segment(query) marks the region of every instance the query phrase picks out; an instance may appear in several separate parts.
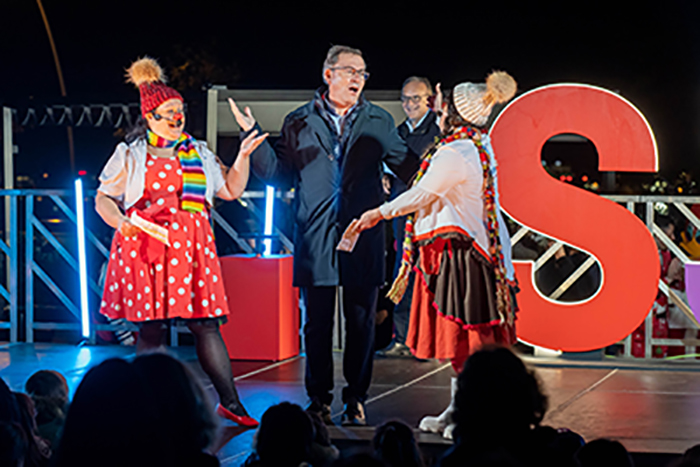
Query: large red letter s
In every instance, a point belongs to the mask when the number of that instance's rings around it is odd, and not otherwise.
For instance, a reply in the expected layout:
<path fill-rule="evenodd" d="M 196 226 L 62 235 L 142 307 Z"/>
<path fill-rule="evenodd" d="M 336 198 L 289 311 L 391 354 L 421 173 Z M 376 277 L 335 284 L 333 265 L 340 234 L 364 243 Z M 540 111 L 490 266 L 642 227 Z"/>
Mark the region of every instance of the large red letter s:
<path fill-rule="evenodd" d="M 588 351 L 615 343 L 629 334 L 641 323 L 649 311 L 657 293 L 660 266 L 655 243 L 650 232 L 636 216 L 617 204 L 586 191 L 558 181 L 547 174 L 541 165 L 541 150 L 546 141 L 557 134 L 574 133 L 588 138 L 597 147 L 600 171 L 657 172 L 657 150 L 651 129 L 641 113 L 628 101 L 604 89 L 579 84 L 562 84 L 538 88 L 519 97 L 500 114 L 491 131 L 493 148 L 499 163 L 501 206 L 513 219 L 534 230 L 588 252 L 597 258 L 602 267 L 603 284 L 597 294 L 587 301 L 569 304 L 550 300 L 542 296 L 534 286 L 532 261 L 515 263 L 522 293 L 517 296 L 521 311 L 518 321 L 518 335 L 527 342 L 549 348 L 570 351 Z"/>

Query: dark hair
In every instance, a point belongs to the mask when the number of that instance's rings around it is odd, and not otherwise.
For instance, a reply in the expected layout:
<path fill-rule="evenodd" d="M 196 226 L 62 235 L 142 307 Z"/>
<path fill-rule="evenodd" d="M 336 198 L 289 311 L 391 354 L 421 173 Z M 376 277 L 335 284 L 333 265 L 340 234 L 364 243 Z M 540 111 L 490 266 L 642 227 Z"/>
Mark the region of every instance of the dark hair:
<path fill-rule="evenodd" d="M 138 357 L 134 360 L 133 365 L 139 375 L 155 395 L 155 409 L 158 415 L 158 422 L 165 435 L 176 449 L 190 453 L 200 452 L 209 446 L 214 440 L 218 424 L 205 393 L 194 377 L 183 363 L 168 355 L 155 353 Z"/>
<path fill-rule="evenodd" d="M 12 422 L 0 421 L 0 465 L 11 467 L 17 467 L 21 465 L 26 465 L 25 461 L 27 449 L 27 439 L 25 434 L 21 427 L 17 424 Z"/>
<path fill-rule="evenodd" d="M 389 421 L 376 429 L 372 444 L 376 457 L 383 461 L 390 467 L 422 467 L 424 464 L 422 458 L 412 431 L 405 423 L 398 421 Z"/>
<path fill-rule="evenodd" d="M 88 371 L 82 380 L 76 391 L 67 415 L 61 439 L 55 457 L 55 466 L 82 466 L 93 465 L 99 459 L 100 465 L 111 466 L 121 465 L 126 458 L 137 461 L 139 465 L 157 464 L 162 460 L 161 455 L 171 452 L 166 442 L 161 435 L 162 427 L 158 426 L 154 408 L 155 400 L 131 364 L 123 360 L 115 358 L 106 360 Z M 106 455 L 106 453 L 120 453 L 117 455 Z"/>
<path fill-rule="evenodd" d="M 455 398 L 455 412 L 452 417 L 456 424 L 456 438 L 484 445 L 492 445 L 508 439 L 515 439 L 521 437 L 540 424 L 547 410 L 547 400 L 534 373 L 526 368 L 522 360 L 507 348 L 500 346 L 486 346 L 469 357 L 458 379 L 458 388 Z"/>
<path fill-rule="evenodd" d="M 287 466 L 296 467 L 303 462 L 308 462 L 312 443 L 314 438 L 314 432 L 311 420 L 299 405 L 287 402 L 283 402 L 267 409 L 263 415 L 258 429 L 255 450 L 261 463 L 268 466 L 282 467 Z"/>
<path fill-rule="evenodd" d="M 445 122 L 445 127 L 439 139 L 433 144 L 429 146 L 421 156 L 424 157 L 435 152 L 439 144 L 439 140 L 449 135 L 457 128 L 461 126 L 467 126 L 479 129 L 482 128 L 468 122 L 461 117 L 457 111 L 454 105 L 451 91 L 443 91 L 443 101 L 447 106 L 447 116 Z M 437 109 L 438 114 L 443 111 L 441 109 Z M 409 183 L 410 187 L 413 183 L 413 179 Z"/>
<path fill-rule="evenodd" d="M 29 378 L 25 384 L 25 391 L 32 399 L 35 405 L 36 411 L 36 422 L 40 425 L 59 419 L 65 418 L 69 400 L 68 389 L 65 379 L 61 374 L 55 371 L 47 370 L 41 370 L 36 372 Z"/>
<path fill-rule="evenodd" d="M 619 441 L 600 438 L 587 443 L 578 450 L 574 456 L 577 466 L 582 467 L 633 467 L 634 464 L 627 450 Z"/>
<path fill-rule="evenodd" d="M 356 452 L 346 456 L 344 456 L 334 462 L 332 467 L 386 467 L 385 463 L 369 453 L 363 452 Z"/>
<path fill-rule="evenodd" d="M 25 465 L 30 466 L 36 466 L 45 465 L 51 456 L 51 450 L 47 441 L 39 436 L 34 416 L 35 408 L 32 400 L 27 394 L 16 392 L 14 394 L 20 411 L 21 427 L 25 433 L 27 444 L 27 448 L 25 460 Z"/>
<path fill-rule="evenodd" d="M 109 359 L 89 370 L 78 387 L 68 412 L 62 437 L 56 457 L 56 466 L 94 465 L 98 459 L 101 466 L 123 465 L 125 457 L 129 459 L 129 464 L 142 466 L 157 465 L 173 465 L 178 461 L 198 454 L 211 438 L 210 420 L 214 417 L 201 407 L 206 404 L 197 394 L 196 384 L 180 362 L 165 354 L 153 354 L 137 358 L 132 364 L 120 359 Z"/>
<path fill-rule="evenodd" d="M 663 230 L 667 229 L 670 225 L 674 225 L 675 228 L 675 226 L 671 218 L 668 216 L 660 214 L 658 214 L 654 216 L 654 223 L 655 223 Z"/>
<path fill-rule="evenodd" d="M 0 379 L 0 421 L 21 424 L 21 417 L 20 408 L 16 399 L 4 380 Z"/>
<path fill-rule="evenodd" d="M 416 82 L 424 84 L 427 88 L 431 97 L 434 94 L 432 85 L 431 84 L 428 78 L 424 77 L 416 76 L 411 76 L 404 81 L 401 88 L 402 89 L 407 85 L 413 82 Z"/>
<path fill-rule="evenodd" d="M 358 49 L 347 46 L 341 45 L 333 45 L 328 51 L 325 59 L 323 65 L 323 71 L 331 67 L 337 63 L 341 54 L 349 54 L 356 55 L 363 58 L 362 52 Z"/>
<path fill-rule="evenodd" d="M 147 133 L 148 127 L 148 123 L 143 116 L 139 116 L 136 122 L 129 128 L 127 130 L 124 138 L 126 143 L 129 144 L 139 139 L 145 138 Z"/>
<path fill-rule="evenodd" d="M 11 425 L 15 430 L 19 430 L 20 434 L 7 433 L 5 434 L 16 441 L 16 436 L 22 437 L 24 441 L 23 446 L 24 465 L 28 467 L 41 464 L 43 459 L 42 453 L 38 444 L 32 433 L 30 421 L 26 419 L 25 409 L 20 406 L 20 401 L 9 388 L 4 380 L 0 379 L 0 421 Z"/>
<path fill-rule="evenodd" d="M 700 444 L 692 446 L 692 447 L 687 449 L 684 453 L 683 458 L 687 460 L 692 460 L 697 462 L 700 463 Z"/>

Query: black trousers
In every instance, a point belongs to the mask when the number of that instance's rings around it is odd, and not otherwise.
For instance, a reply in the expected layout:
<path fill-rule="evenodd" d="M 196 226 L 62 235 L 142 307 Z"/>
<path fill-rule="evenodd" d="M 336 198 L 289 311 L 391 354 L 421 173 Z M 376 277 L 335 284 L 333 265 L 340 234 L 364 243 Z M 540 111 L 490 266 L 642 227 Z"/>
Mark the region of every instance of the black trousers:
<path fill-rule="evenodd" d="M 373 363 L 376 307 L 378 294 L 378 286 L 366 286 L 364 287 L 343 287 L 343 300 L 342 307 L 345 320 L 345 344 L 343 360 L 343 374 L 348 385 L 343 388 L 342 397 L 344 402 L 353 399 L 364 403 L 371 382 Z M 333 398 L 334 377 L 332 347 L 335 304 L 337 287 L 305 287 L 301 289 L 306 311 L 306 322 L 304 328 L 304 336 L 306 351 L 306 372 L 305 381 L 307 392 L 310 398 L 318 398 L 323 404 L 330 404 Z"/>

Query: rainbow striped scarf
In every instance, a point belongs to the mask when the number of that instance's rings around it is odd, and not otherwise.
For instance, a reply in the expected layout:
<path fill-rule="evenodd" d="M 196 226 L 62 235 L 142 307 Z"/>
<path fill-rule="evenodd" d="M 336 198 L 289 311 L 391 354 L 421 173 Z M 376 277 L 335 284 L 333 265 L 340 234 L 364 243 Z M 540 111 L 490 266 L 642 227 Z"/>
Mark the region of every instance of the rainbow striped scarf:
<path fill-rule="evenodd" d="M 176 148 L 177 154 L 182 170 L 182 177 L 183 185 L 181 203 L 181 209 L 196 213 L 205 210 L 206 202 L 205 194 L 206 190 L 206 177 L 203 168 L 202 159 L 196 151 L 194 144 L 194 138 L 184 131 L 177 140 L 171 141 L 163 138 L 148 130 L 147 133 L 147 141 L 149 145 L 161 148 Z"/>

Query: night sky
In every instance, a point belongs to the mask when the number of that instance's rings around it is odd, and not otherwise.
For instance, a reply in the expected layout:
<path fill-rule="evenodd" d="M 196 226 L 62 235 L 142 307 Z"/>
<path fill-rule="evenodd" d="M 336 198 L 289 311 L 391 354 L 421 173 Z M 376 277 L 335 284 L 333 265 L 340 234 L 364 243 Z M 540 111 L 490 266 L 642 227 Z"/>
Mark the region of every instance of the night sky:
<path fill-rule="evenodd" d="M 671 179 L 681 170 L 689 170 L 700 179 L 700 5 L 695 1 L 637 2 L 556 2 L 546 3 L 522 2 L 422 2 L 422 7 L 409 7 L 407 2 L 285 2 L 279 5 L 260 1 L 146 1 L 94 2 L 63 0 L 43 0 L 61 61 L 68 97 L 62 99 L 50 46 L 35 0 L 3 0 L 0 9 L 3 26 L 0 30 L 0 101 L 17 109 L 61 103 L 97 103 L 138 102 L 138 91 L 124 83 L 123 70 L 137 57 L 146 54 L 159 58 L 170 74 L 189 63 L 183 75 L 173 81 L 191 102 L 202 98 L 201 87 L 209 82 L 244 89 L 310 89 L 319 86 L 321 63 L 330 44 L 345 44 L 363 49 L 371 76 L 366 89 L 398 89 L 405 78 L 416 73 L 449 86 L 465 80 L 482 80 L 491 69 L 505 69 L 517 79 L 520 92 L 556 82 L 579 82 L 601 86 L 616 91 L 634 103 L 647 117 L 658 139 L 661 173 Z M 53 172 L 40 186 L 62 187 L 68 161 L 67 137 L 63 128 L 20 129 L 15 139 L 20 148 L 15 172 L 33 175 L 39 166 Z M 76 164 L 95 176 L 118 141 L 112 130 L 76 129 Z"/>

